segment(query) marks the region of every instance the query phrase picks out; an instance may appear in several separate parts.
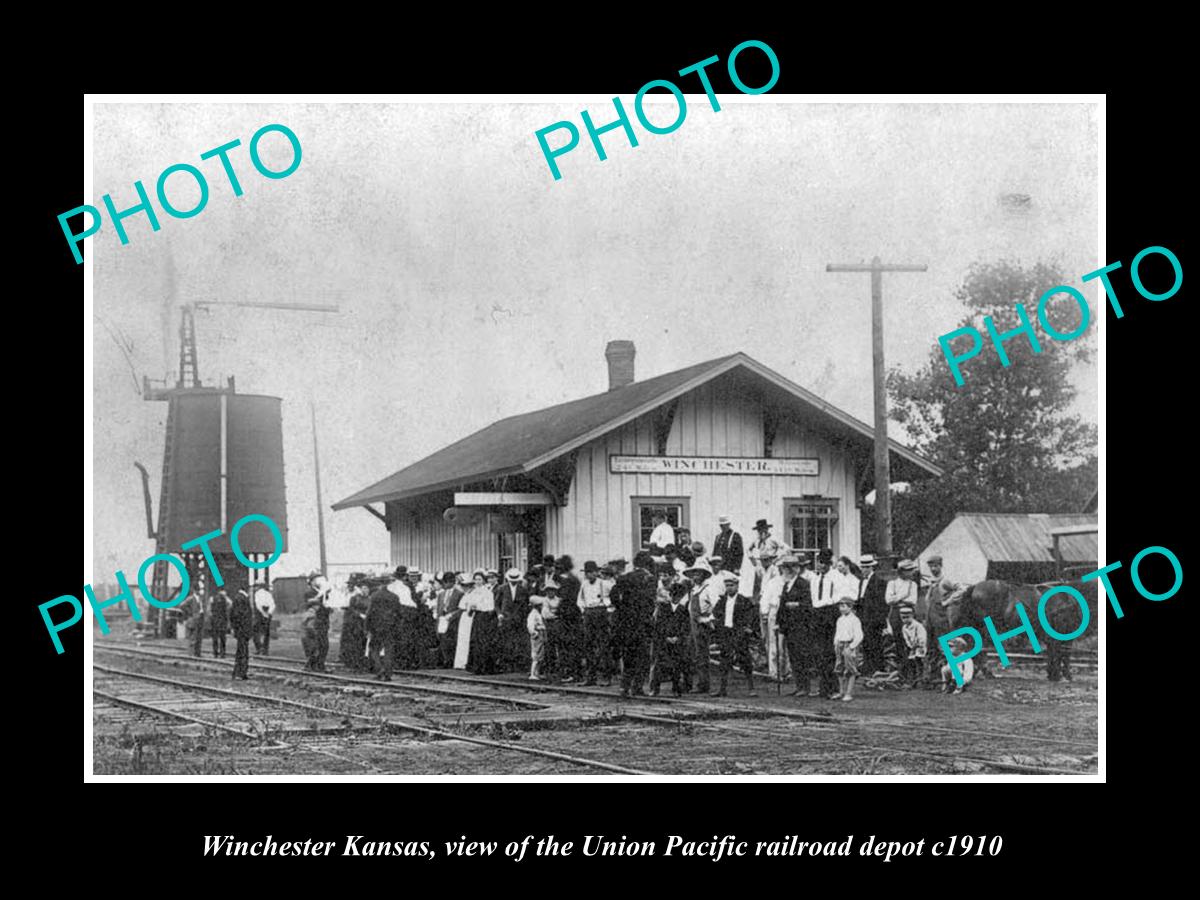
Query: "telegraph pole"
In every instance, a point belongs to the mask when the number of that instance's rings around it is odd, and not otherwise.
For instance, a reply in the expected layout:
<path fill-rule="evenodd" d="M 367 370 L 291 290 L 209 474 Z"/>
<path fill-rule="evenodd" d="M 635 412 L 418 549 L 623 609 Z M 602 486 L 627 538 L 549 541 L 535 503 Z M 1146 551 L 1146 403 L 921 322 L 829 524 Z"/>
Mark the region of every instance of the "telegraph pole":
<path fill-rule="evenodd" d="M 317 521 L 319 544 L 320 573 L 327 576 L 327 565 L 325 535 L 321 486 L 319 470 L 319 455 L 314 401 L 310 394 L 310 412 L 312 424 L 314 452 L 314 466 L 316 489 Z"/>
<path fill-rule="evenodd" d="M 874 448 L 877 539 L 876 555 L 879 560 L 881 573 L 892 569 L 892 548 L 889 456 L 887 430 L 887 402 L 885 384 L 882 288 L 882 272 L 927 272 L 927 265 L 884 264 L 877 255 L 869 264 L 827 264 L 826 272 L 869 272 L 871 276 L 873 373 L 874 387 Z"/>

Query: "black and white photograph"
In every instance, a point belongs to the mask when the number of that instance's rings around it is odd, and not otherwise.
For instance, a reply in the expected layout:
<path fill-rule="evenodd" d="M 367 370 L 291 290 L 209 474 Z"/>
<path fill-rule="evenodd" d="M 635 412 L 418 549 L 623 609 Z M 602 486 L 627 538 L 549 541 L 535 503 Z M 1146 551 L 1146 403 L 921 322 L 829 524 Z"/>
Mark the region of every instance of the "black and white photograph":
<path fill-rule="evenodd" d="M 588 780 L 714 778 L 1102 780 L 1102 643 L 1100 418 L 1103 400 L 1098 324 L 1107 304 L 1095 272 L 1103 267 L 1104 96 L 818 97 L 721 87 L 706 95 L 693 74 L 642 95 L 612 95 L 88 97 L 89 211 L 63 222 L 65 256 L 81 249 L 91 298 L 86 422 L 91 427 L 89 596 L 81 596 L 88 691 L 86 780 L 493 778 Z M 1162 254 L 1141 263 L 1146 285 L 1165 291 L 1172 266 Z M 51 640 L 71 612 L 66 603 L 43 612 Z"/>

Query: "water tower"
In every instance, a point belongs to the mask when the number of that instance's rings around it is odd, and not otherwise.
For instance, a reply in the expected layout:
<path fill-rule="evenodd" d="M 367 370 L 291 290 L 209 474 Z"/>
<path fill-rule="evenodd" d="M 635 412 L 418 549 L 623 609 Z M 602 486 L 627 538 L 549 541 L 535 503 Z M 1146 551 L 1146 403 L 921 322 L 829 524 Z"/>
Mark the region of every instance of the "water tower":
<path fill-rule="evenodd" d="M 232 376 L 224 386 L 204 385 L 199 377 L 194 310 L 226 305 L 336 312 L 336 307 L 274 304 L 197 302 L 183 306 L 180 329 L 180 360 L 178 378 L 173 386 L 143 378 L 143 399 L 168 402 L 159 509 L 155 527 L 147 470 L 141 464 L 148 534 L 156 543 L 156 553 L 178 555 L 186 563 L 194 592 L 208 592 L 214 584 L 201 548 L 184 551 L 182 545 L 216 530 L 222 535 L 208 544 L 230 594 L 256 584 L 269 584 L 269 569 L 250 569 L 235 558 L 228 534 L 237 521 L 248 514 L 266 515 L 279 526 L 284 542 L 279 552 L 286 552 L 288 532 L 283 454 L 281 397 L 237 393 Z M 245 557 L 262 563 L 277 550 L 271 531 L 261 522 L 250 522 L 239 531 L 238 544 Z M 151 591 L 159 601 L 173 597 L 167 578 L 170 566 L 162 561 L 155 566 Z M 165 630 L 165 618 L 152 606 L 149 617 L 160 634 Z"/>

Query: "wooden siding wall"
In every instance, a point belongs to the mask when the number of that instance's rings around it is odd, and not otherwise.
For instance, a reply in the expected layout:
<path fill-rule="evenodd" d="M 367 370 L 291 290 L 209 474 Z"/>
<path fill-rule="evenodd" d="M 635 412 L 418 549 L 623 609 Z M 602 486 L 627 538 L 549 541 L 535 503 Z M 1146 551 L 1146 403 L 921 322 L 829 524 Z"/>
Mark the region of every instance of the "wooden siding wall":
<path fill-rule="evenodd" d="M 772 455 L 777 458 L 802 457 L 820 459 L 819 476 L 658 474 L 609 473 L 609 455 L 655 455 L 652 418 L 646 416 L 580 449 L 567 506 L 548 509 L 546 542 L 547 552 L 573 554 L 578 565 L 588 558 L 603 562 L 621 555 L 628 559 L 633 547 L 631 497 L 690 496 L 690 526 L 693 536 L 711 549 L 719 514 L 731 514 L 734 528 L 749 542 L 755 520 L 763 516 L 775 525 L 774 536 L 787 541 L 784 519 L 784 500 L 807 494 L 840 499 L 838 552 L 857 558 L 860 549 L 859 512 L 856 502 L 856 472 L 846 454 L 806 428 L 801 420 L 782 419 L 778 424 Z M 667 455 L 761 457 L 763 453 L 762 406 L 756 398 L 734 394 L 719 383 L 704 386 L 682 397 L 667 441 Z"/>
<path fill-rule="evenodd" d="M 390 528 L 390 548 L 392 566 L 401 564 L 427 571 L 452 569 L 466 571 L 481 566 L 495 566 L 498 558 L 498 537 L 489 532 L 486 515 L 477 523 L 467 527 L 451 526 L 444 521 L 440 511 L 428 510 L 414 515 L 406 511 L 402 512 L 396 504 L 386 503 L 386 511 Z"/>

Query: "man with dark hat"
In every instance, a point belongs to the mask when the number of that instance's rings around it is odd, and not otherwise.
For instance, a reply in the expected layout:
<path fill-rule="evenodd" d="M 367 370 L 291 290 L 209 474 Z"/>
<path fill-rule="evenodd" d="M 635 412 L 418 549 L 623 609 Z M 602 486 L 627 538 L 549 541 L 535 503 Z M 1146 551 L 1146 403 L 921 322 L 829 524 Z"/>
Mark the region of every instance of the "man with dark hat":
<path fill-rule="evenodd" d="M 732 529 L 732 518 L 727 515 L 721 515 L 718 519 L 719 531 L 713 543 L 713 555 L 722 557 L 725 570 L 740 574 L 744 555 L 744 549 L 741 535 Z"/>
<path fill-rule="evenodd" d="M 926 559 L 931 575 L 926 596 L 925 626 L 928 644 L 935 649 L 939 647 L 938 639 L 950 630 L 949 607 L 961 598 L 967 586 L 956 583 L 946 577 L 943 571 L 943 556 L 935 553 Z M 941 687 L 941 661 L 936 653 L 928 654 L 926 659 L 925 684 L 927 688 Z"/>
<path fill-rule="evenodd" d="M 461 614 L 459 603 L 465 592 L 457 585 L 458 575 L 452 571 L 443 572 L 439 580 L 441 588 L 436 594 L 435 605 L 436 626 L 438 635 L 438 666 L 442 668 L 453 668 L 457 640 L 458 618 Z"/>
<path fill-rule="evenodd" d="M 838 678 L 835 673 L 836 658 L 834 639 L 839 613 L 838 603 L 841 598 L 842 579 L 832 569 L 833 553 L 831 549 L 826 548 L 819 551 L 818 556 L 815 587 L 812 602 L 815 614 L 813 632 L 817 645 L 817 668 L 820 680 L 819 692 L 821 696 L 827 698 L 839 692 Z"/>
<path fill-rule="evenodd" d="M 395 663 L 396 651 L 396 631 L 400 616 L 400 604 L 398 596 L 387 588 L 390 578 L 383 576 L 370 579 L 368 585 L 373 589 L 368 599 L 369 604 L 365 622 L 368 637 L 371 666 L 377 680 L 390 681 Z"/>
<path fill-rule="evenodd" d="M 209 615 L 213 654 L 214 658 L 224 658 L 226 654 L 226 636 L 229 630 L 229 617 L 230 599 L 224 587 L 218 589 L 210 604 Z"/>
<path fill-rule="evenodd" d="M 570 556 L 564 555 L 555 560 L 555 581 L 558 585 L 560 599 L 557 615 L 560 629 L 562 670 L 559 674 L 563 683 L 571 683 L 581 677 L 580 659 L 583 642 L 583 617 L 578 601 L 582 584 L 574 573 L 574 563 Z"/>
<path fill-rule="evenodd" d="M 859 561 L 862 576 L 859 583 L 857 614 L 861 620 L 864 636 L 862 644 L 863 651 L 864 675 L 871 678 L 875 673 L 886 671 L 884 630 L 887 624 L 888 608 L 885 600 L 886 584 L 876 571 L 877 561 L 873 554 L 863 554 Z"/>
<path fill-rule="evenodd" d="M 600 569 L 596 562 L 589 560 L 584 563 L 584 580 L 581 584 L 579 601 L 583 614 L 583 655 L 586 674 L 586 685 L 596 685 L 598 679 L 607 687 L 611 682 L 610 626 L 609 617 L 610 605 L 610 588 L 600 577 Z"/>
<path fill-rule="evenodd" d="M 339 653 L 342 664 L 351 672 L 359 672 L 366 668 L 366 631 L 365 622 L 368 606 L 368 591 L 366 583 L 366 576 L 361 573 L 351 573 L 347 585 L 351 592 L 343 615 L 343 622 L 339 645 Z"/>
<path fill-rule="evenodd" d="M 707 694 L 710 688 L 710 647 L 715 637 L 713 611 L 715 601 L 711 581 L 714 576 L 712 569 L 706 560 L 699 559 L 683 572 L 688 584 L 688 607 L 691 631 L 693 690 Z"/>
<path fill-rule="evenodd" d="M 235 641 L 235 655 L 232 679 L 248 680 L 249 643 L 254 632 L 255 622 L 254 611 L 247 591 L 239 588 L 230 606 L 229 621 Z"/>
<path fill-rule="evenodd" d="M 777 616 L 777 628 L 784 635 L 795 684 L 791 696 L 820 696 L 820 683 L 817 654 L 816 613 L 812 603 L 812 594 L 808 580 L 801 576 L 801 564 L 798 557 L 790 555 L 781 558 L 777 563 L 783 580 Z"/>
<path fill-rule="evenodd" d="M 613 610 L 613 630 L 620 652 L 622 672 L 621 697 L 645 696 L 643 687 L 649 663 L 649 648 L 657 588 L 657 580 L 652 572 L 654 562 L 650 553 L 643 550 L 634 555 L 634 570 L 617 577 L 610 595 Z"/>
<path fill-rule="evenodd" d="M 771 558 L 777 558 L 782 550 L 783 546 L 778 540 L 771 536 L 771 530 L 773 526 L 764 519 L 759 519 L 755 524 L 756 539 L 751 543 L 748 553 L 752 563 L 758 568 L 764 570 L 769 567 L 762 562 L 764 556 Z"/>
<path fill-rule="evenodd" d="M 420 649 L 422 641 L 421 628 L 421 611 L 413 591 L 408 566 L 398 565 L 393 572 L 394 579 L 389 588 L 399 601 L 399 612 L 396 624 L 396 651 L 394 665 L 401 669 L 414 669 L 419 667 Z"/>
<path fill-rule="evenodd" d="M 495 589 L 495 598 L 498 615 L 499 642 L 498 667 L 500 672 L 524 671 L 529 669 L 530 662 L 529 657 L 530 647 L 526 624 L 529 608 L 529 594 L 519 569 L 514 567 L 507 570 L 504 582 Z"/>
<path fill-rule="evenodd" d="M 717 641 L 720 648 L 720 667 L 721 681 L 716 696 L 726 696 L 729 676 L 735 664 L 742 669 L 747 681 L 747 696 L 756 696 L 751 655 L 751 642 L 760 638 L 759 610 L 753 599 L 740 594 L 738 589 L 740 577 L 735 573 L 726 571 L 722 576 L 725 594 L 716 602 L 713 611 Z"/>
<path fill-rule="evenodd" d="M 690 623 L 687 601 L 689 583 L 685 580 L 673 582 L 670 586 L 668 603 L 658 602 L 653 625 L 655 659 L 650 680 L 650 694 L 658 696 L 661 682 L 668 679 L 672 682 L 673 694 L 681 697 L 690 680 L 690 655 L 689 651 Z"/>

